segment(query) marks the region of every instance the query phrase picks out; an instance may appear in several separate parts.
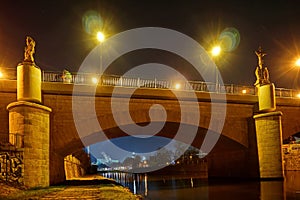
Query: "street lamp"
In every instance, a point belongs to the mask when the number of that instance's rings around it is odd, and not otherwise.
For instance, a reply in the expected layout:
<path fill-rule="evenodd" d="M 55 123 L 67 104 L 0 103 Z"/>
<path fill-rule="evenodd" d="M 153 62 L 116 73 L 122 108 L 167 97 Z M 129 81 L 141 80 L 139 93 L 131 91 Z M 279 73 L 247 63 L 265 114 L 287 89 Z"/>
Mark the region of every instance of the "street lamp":
<path fill-rule="evenodd" d="M 98 83 L 98 79 L 95 77 L 92 78 L 92 83 L 97 84 Z"/>
<path fill-rule="evenodd" d="M 178 90 L 181 88 L 181 84 L 180 83 L 176 83 L 175 85 L 175 89 Z"/>
<path fill-rule="evenodd" d="M 101 76 L 103 74 L 102 71 L 103 70 L 102 67 L 102 43 L 104 42 L 105 38 L 105 36 L 103 32 L 99 31 L 98 33 L 97 31 L 97 40 L 99 41 L 100 45 L 100 51 L 99 49 L 100 53 L 100 72 Z"/>
<path fill-rule="evenodd" d="M 102 32 L 98 31 L 100 32 L 97 32 L 97 39 L 100 43 L 104 42 L 105 38 L 105 36 Z"/>
<path fill-rule="evenodd" d="M 211 51 L 211 55 L 214 57 L 216 57 L 220 55 L 222 50 L 220 46 L 218 45 L 217 45 L 213 47 Z M 217 70 L 217 66 L 215 69 L 216 83 L 216 92 L 220 91 L 219 90 L 219 79 Z"/>
<path fill-rule="evenodd" d="M 220 55 L 221 51 L 221 47 L 218 45 L 213 47 L 211 52 L 213 57 Z"/>
<path fill-rule="evenodd" d="M 295 62 L 295 66 L 298 67 L 300 67 L 300 58 L 298 58 Z"/>

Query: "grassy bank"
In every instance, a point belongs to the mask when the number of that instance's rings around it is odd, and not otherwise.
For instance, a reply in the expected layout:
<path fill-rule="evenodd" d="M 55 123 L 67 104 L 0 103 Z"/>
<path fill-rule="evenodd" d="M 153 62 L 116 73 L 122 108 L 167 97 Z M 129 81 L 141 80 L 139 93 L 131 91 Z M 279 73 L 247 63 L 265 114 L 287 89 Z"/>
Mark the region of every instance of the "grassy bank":
<path fill-rule="evenodd" d="M 10 192 L 2 193 L 3 188 L 0 189 L 1 194 L 0 195 L 0 199 L 9 199 L 13 200 L 26 199 L 39 199 L 49 194 L 56 192 L 62 191 L 64 190 L 66 186 L 53 186 L 44 188 L 40 188 L 22 189 L 18 189 L 14 188 L 11 186 L 2 186 L 6 188 L 6 192 L 8 190 L 12 191 Z"/>
<path fill-rule="evenodd" d="M 111 183 L 106 183 L 94 184 L 94 182 L 88 185 L 86 181 L 81 184 L 77 180 L 76 184 L 69 184 L 57 186 L 52 186 L 44 188 L 18 189 L 4 184 L 0 185 L 0 199 L 9 199 L 13 200 L 26 199 L 71 199 L 69 198 L 76 199 L 118 199 L 139 200 L 143 197 L 135 195 L 127 188 L 122 187 L 122 186 Z"/>

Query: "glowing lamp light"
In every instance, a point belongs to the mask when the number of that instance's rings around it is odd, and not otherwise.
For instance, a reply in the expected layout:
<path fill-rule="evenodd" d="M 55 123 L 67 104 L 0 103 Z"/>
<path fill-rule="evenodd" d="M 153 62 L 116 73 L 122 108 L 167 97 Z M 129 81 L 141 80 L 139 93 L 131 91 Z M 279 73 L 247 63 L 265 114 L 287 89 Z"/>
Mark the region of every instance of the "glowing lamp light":
<path fill-rule="evenodd" d="M 212 52 L 211 50 L 212 56 L 218 56 L 221 52 L 221 47 L 219 46 L 215 46 L 214 48 L 213 46 Z"/>
<path fill-rule="evenodd" d="M 181 88 L 181 86 L 178 82 L 176 85 L 175 83 L 175 89 L 177 90 Z"/>
<path fill-rule="evenodd" d="M 295 63 L 295 66 L 300 67 L 300 58 L 298 58 Z"/>
<path fill-rule="evenodd" d="M 3 78 L 4 76 L 2 72 L 0 70 L 0 78 Z"/>
<path fill-rule="evenodd" d="M 97 32 L 97 39 L 99 42 L 103 42 L 105 39 L 105 35 L 101 32 Z"/>
<path fill-rule="evenodd" d="M 300 93 L 299 93 L 295 96 L 298 98 L 300 98 Z"/>
<path fill-rule="evenodd" d="M 92 81 L 95 85 L 96 84 L 98 83 L 98 79 L 94 77 L 93 76 Z"/>
<path fill-rule="evenodd" d="M 245 90 L 244 88 L 242 91 L 242 94 L 246 94 L 247 92 L 246 88 Z"/>

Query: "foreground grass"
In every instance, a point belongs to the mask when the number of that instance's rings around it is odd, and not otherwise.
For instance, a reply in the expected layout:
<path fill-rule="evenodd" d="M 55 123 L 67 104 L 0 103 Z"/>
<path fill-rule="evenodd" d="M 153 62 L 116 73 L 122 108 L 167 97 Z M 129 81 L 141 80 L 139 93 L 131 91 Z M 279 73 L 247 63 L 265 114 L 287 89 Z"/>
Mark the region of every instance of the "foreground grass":
<path fill-rule="evenodd" d="M 102 184 L 100 185 L 93 185 L 63 186 L 52 186 L 45 188 L 35 188 L 26 190 L 22 190 L 12 193 L 8 196 L 3 196 L 2 197 L 0 193 L 0 199 L 44 199 L 42 198 L 49 199 L 71 199 L 69 198 L 76 199 L 119 199 L 126 200 L 124 199 L 133 200 L 139 200 L 143 197 L 132 194 L 129 189 L 124 187 L 112 184 Z"/>
<path fill-rule="evenodd" d="M 51 187 L 39 188 L 33 188 L 25 190 L 21 190 L 10 193 L 8 196 L 4 196 L 0 194 L 0 199 L 9 199 L 13 200 L 26 199 L 38 199 L 47 195 L 51 193 L 63 191 L 64 190 L 66 186 L 49 186 Z"/>

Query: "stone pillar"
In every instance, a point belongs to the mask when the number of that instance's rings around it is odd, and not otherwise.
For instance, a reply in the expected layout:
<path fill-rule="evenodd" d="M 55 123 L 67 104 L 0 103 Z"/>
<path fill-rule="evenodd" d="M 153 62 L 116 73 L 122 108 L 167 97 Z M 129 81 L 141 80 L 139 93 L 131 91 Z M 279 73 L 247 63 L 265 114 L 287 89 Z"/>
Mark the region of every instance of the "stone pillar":
<path fill-rule="evenodd" d="M 33 55 L 35 52 L 35 42 L 31 37 L 27 36 L 26 39 L 26 45 L 24 55 L 24 60 L 17 67 L 17 102 L 10 103 L 7 107 L 9 114 L 9 124 L 10 142 L 16 146 L 24 149 L 23 156 L 23 167 L 22 172 L 24 185 L 30 187 L 45 187 L 50 185 L 50 172 L 49 168 L 50 160 L 49 156 L 50 148 L 50 118 L 51 108 L 41 105 L 42 101 L 41 88 L 41 70 L 35 64 Z M 21 141 L 13 140 L 16 135 L 20 137 Z"/>
<path fill-rule="evenodd" d="M 269 72 L 266 66 L 263 66 L 263 57 L 268 54 L 264 53 L 261 47 L 259 47 L 258 51 L 254 51 L 258 58 L 258 66 L 256 67 L 255 74 L 257 79 L 254 85 L 256 86 L 258 93 L 258 111 L 260 113 L 253 116 L 255 122 L 257 143 L 258 157 L 260 178 L 283 178 L 283 174 L 282 141 L 281 112 L 276 112 L 276 107 L 275 88 L 274 84 L 270 82 L 269 77 Z"/>
<path fill-rule="evenodd" d="M 23 101 L 17 101 L 19 102 L 14 102 L 8 105 L 7 108 L 9 112 L 9 133 L 17 133 L 22 136 L 22 144 L 24 149 L 23 160 L 23 181 L 25 186 L 32 187 L 45 187 L 50 185 L 49 166 L 49 160 L 50 128 L 50 115 L 51 109 L 45 106 L 31 102 Z"/>
<path fill-rule="evenodd" d="M 283 178 L 283 162 L 282 155 L 282 133 L 281 120 L 282 112 L 269 112 L 267 113 L 263 113 L 254 115 L 256 130 L 257 143 L 260 178 Z"/>

